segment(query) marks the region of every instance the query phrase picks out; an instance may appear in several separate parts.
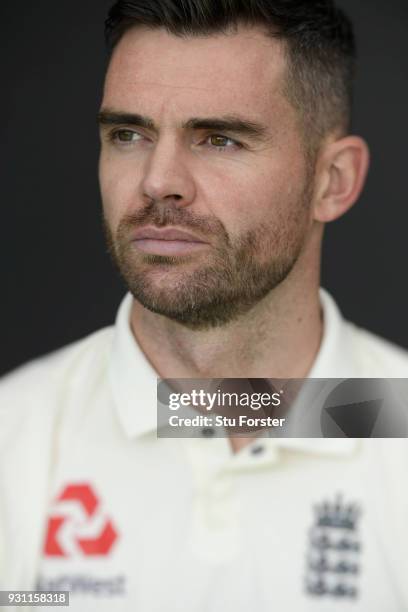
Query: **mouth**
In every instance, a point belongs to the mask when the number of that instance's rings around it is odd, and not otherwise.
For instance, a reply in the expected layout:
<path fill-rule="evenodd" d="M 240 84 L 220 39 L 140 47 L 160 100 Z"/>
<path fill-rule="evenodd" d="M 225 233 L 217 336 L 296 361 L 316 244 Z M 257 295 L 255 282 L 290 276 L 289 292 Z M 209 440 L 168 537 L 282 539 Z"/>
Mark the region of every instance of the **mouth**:
<path fill-rule="evenodd" d="M 142 252 L 150 254 L 174 256 L 183 255 L 200 250 L 208 246 L 208 244 L 193 234 L 186 231 L 174 228 L 164 228 L 146 227 L 137 229 L 132 236 L 132 242 L 136 248 Z"/>

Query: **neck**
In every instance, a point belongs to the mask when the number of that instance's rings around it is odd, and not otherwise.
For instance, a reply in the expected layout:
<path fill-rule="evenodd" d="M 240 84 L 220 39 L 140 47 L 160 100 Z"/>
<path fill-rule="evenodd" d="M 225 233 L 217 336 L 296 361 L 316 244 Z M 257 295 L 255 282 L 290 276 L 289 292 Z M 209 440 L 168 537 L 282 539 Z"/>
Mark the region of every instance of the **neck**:
<path fill-rule="evenodd" d="M 319 270 L 310 261 L 295 267 L 285 281 L 275 289 L 249 312 L 224 326 L 204 331 L 194 331 L 164 317 L 150 312 L 137 302 L 133 304 L 131 319 L 133 332 L 139 344 L 159 376 L 163 378 L 305 378 L 310 370 L 317 354 L 321 342 L 322 326 L 319 297 Z"/>

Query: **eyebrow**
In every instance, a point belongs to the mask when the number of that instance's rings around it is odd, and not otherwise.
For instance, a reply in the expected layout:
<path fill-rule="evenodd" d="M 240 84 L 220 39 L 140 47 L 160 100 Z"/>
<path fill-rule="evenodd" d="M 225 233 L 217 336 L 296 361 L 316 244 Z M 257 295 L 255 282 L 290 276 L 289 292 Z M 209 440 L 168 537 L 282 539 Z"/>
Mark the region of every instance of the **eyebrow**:
<path fill-rule="evenodd" d="M 240 134 L 258 140 L 263 140 L 267 138 L 268 134 L 267 127 L 259 123 L 234 115 L 227 115 L 220 117 L 194 117 L 182 124 L 182 128 L 188 130 L 213 130 L 225 132 L 232 132 L 235 134 Z M 158 132 L 158 129 L 154 122 L 151 118 L 138 114 L 103 109 L 98 114 L 98 122 L 100 126 L 119 125 L 128 125 L 136 127 L 140 127 Z"/>

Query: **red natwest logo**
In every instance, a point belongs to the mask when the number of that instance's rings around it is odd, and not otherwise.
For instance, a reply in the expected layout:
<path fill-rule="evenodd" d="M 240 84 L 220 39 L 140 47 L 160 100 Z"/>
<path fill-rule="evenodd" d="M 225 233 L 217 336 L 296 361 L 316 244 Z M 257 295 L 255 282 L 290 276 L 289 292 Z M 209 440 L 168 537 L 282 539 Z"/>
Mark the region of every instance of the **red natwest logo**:
<path fill-rule="evenodd" d="M 66 486 L 57 499 L 49 519 L 44 549 L 44 555 L 66 557 L 80 554 L 88 556 L 107 555 L 110 551 L 118 535 L 111 521 L 99 508 L 99 500 L 90 484 L 71 484 Z"/>

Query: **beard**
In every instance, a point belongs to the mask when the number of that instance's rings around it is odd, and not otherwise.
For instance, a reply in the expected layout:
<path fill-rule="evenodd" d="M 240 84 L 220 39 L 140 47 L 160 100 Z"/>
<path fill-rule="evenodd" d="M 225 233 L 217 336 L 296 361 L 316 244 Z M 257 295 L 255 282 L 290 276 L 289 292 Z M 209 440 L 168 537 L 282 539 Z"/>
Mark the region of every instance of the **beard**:
<path fill-rule="evenodd" d="M 180 208 L 170 205 L 165 208 L 153 202 L 134 214 L 123 217 L 114 235 L 104 217 L 103 223 L 109 253 L 133 297 L 146 308 L 152 312 L 166 317 L 193 330 L 204 330 L 228 324 L 249 311 L 287 278 L 301 253 L 307 231 L 310 200 L 309 183 L 296 202 L 288 202 L 288 209 L 277 214 L 272 222 L 266 222 L 235 237 L 230 237 L 221 221 L 213 217 L 198 217 L 186 208 Z M 208 239 L 210 246 L 203 251 L 184 256 L 169 256 L 140 253 L 132 243 L 131 234 L 138 228 L 147 225 L 162 227 L 176 226 L 183 229 L 196 231 L 203 239 Z"/>

